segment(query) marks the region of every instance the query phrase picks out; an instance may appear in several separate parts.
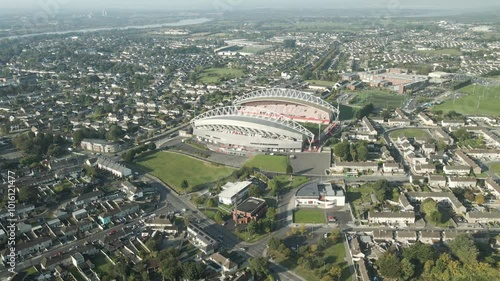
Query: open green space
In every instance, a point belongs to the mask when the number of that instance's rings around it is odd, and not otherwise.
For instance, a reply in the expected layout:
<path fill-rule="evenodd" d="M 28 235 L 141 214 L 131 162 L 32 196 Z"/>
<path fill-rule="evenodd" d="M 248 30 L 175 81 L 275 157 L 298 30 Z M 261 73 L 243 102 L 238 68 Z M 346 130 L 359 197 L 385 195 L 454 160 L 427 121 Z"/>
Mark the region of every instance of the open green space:
<path fill-rule="evenodd" d="M 367 104 L 372 103 L 375 108 L 383 108 L 394 107 L 392 108 L 400 107 L 405 99 L 405 95 L 393 93 L 387 91 L 377 90 L 365 90 L 360 92 L 354 93 L 356 96 L 354 99 L 354 105 L 363 106 Z"/>
<path fill-rule="evenodd" d="M 396 130 L 390 133 L 389 135 L 391 139 L 396 139 L 401 136 L 405 136 L 408 138 L 424 138 L 431 139 L 430 135 L 426 130 L 422 129 L 403 129 L 399 130 Z"/>
<path fill-rule="evenodd" d="M 462 54 L 462 52 L 457 48 L 446 48 L 444 49 L 426 50 L 418 50 L 417 53 L 431 55 L 444 55 L 457 56 L 461 56 Z"/>
<path fill-rule="evenodd" d="M 455 111 L 462 114 L 469 115 L 477 114 L 491 116 L 500 116 L 500 86 L 492 87 L 487 87 L 479 85 L 470 85 L 456 91 L 465 94 L 465 95 L 454 100 L 452 99 L 434 107 L 432 111 L 441 110 L 444 112 Z"/>
<path fill-rule="evenodd" d="M 363 213 L 368 209 L 369 209 L 372 204 L 371 196 L 370 194 L 375 192 L 373 188 L 369 187 L 359 187 L 357 188 L 348 188 L 346 191 L 346 201 L 351 204 L 353 214 L 356 218 L 360 218 Z"/>
<path fill-rule="evenodd" d="M 216 83 L 220 82 L 223 78 L 229 79 L 242 77 L 244 74 L 243 70 L 239 69 L 221 68 L 210 68 L 203 71 L 203 72 L 199 78 L 201 82 L 209 84 L 212 83 Z"/>
<path fill-rule="evenodd" d="M 294 212 L 294 223 L 325 223 L 325 214 L 324 210 L 312 209 L 298 209 L 298 210 Z"/>
<path fill-rule="evenodd" d="M 254 167 L 264 171 L 282 173 L 286 173 L 286 169 L 288 164 L 288 160 L 287 156 L 262 155 L 256 155 L 247 161 L 244 165 L 248 167 Z"/>
<path fill-rule="evenodd" d="M 278 175 L 280 176 L 275 176 L 274 179 L 275 179 L 281 183 L 285 190 L 291 190 L 300 186 L 308 182 L 310 180 L 306 177 L 302 176 L 293 176 L 290 182 L 290 176 L 286 175 Z"/>
<path fill-rule="evenodd" d="M 78 270 L 76 267 L 73 266 L 69 268 L 69 270 L 74 277 L 77 281 L 86 281 L 87 279 L 86 280 Z"/>
<path fill-rule="evenodd" d="M 495 163 L 491 164 L 488 166 L 489 170 L 491 170 L 493 173 L 500 174 L 500 163 Z"/>
<path fill-rule="evenodd" d="M 339 106 L 340 112 L 339 119 L 340 121 L 349 120 L 353 119 L 355 115 L 357 109 L 353 107 L 341 104 L 340 103 L 340 108 Z"/>
<path fill-rule="evenodd" d="M 217 165 L 180 154 L 169 152 L 161 151 L 152 155 L 142 158 L 138 161 L 138 165 L 148 172 L 157 177 L 180 193 L 196 190 L 206 187 L 206 185 L 227 177 L 230 176 L 234 169 L 228 167 Z M 188 188 L 184 189 L 181 187 L 184 180 L 188 181 Z"/>
<path fill-rule="evenodd" d="M 330 87 L 334 86 L 337 83 L 332 81 L 318 80 L 306 80 L 305 82 L 309 83 L 311 85 L 321 86 Z"/>
<path fill-rule="evenodd" d="M 275 253 L 277 262 L 292 271 L 306 280 L 322 280 L 322 275 L 324 276 L 332 267 L 337 266 L 340 268 L 340 276 L 326 280 L 347 281 L 352 280 L 348 264 L 345 260 L 346 253 L 344 245 L 341 241 L 336 243 L 331 244 L 325 249 L 321 251 L 314 250 L 316 251 L 309 250 L 308 256 L 317 256 L 320 262 L 319 266 L 315 264 L 316 269 L 306 269 L 304 265 L 299 261 L 302 261 L 298 254 L 293 254 L 286 259 L 281 253 Z M 324 262 L 324 269 L 321 268 L 321 262 Z"/>
<path fill-rule="evenodd" d="M 234 232 L 236 236 L 242 240 L 242 241 L 246 241 L 248 243 L 252 243 L 257 241 L 267 236 L 269 234 L 267 233 L 258 233 L 251 235 L 246 231 L 240 231 L 238 232 Z"/>

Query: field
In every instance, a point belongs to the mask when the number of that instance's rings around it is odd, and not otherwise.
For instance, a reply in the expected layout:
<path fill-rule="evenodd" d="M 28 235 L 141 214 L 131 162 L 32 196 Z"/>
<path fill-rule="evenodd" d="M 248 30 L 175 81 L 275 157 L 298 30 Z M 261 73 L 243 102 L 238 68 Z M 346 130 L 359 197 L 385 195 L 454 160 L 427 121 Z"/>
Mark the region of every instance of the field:
<path fill-rule="evenodd" d="M 367 91 L 362 91 L 358 93 L 355 93 L 356 99 L 355 105 L 363 106 L 367 104 L 372 103 L 375 108 L 383 108 L 394 107 L 392 108 L 400 107 L 405 99 L 404 95 L 392 93 L 384 91 L 376 90 L 365 90 Z"/>
<path fill-rule="evenodd" d="M 204 70 L 200 77 L 199 78 L 201 82 L 208 84 L 218 83 L 222 80 L 221 79 L 225 77 L 230 79 L 242 77 L 244 74 L 243 70 L 239 69 L 219 68 L 210 68 L 205 70 Z"/>
<path fill-rule="evenodd" d="M 201 161 L 191 157 L 176 153 L 160 151 L 150 156 L 143 158 L 137 163 L 148 172 L 157 177 L 180 193 L 196 190 L 206 184 L 208 184 L 229 176 L 235 169 L 222 166 L 218 166 L 207 162 Z M 181 189 L 181 184 L 184 179 L 188 181 L 189 186 L 187 190 Z"/>
<path fill-rule="evenodd" d="M 395 139 L 399 137 L 400 136 L 405 136 L 408 138 L 425 138 L 430 139 L 431 137 L 429 133 L 425 130 L 421 129 L 400 129 L 402 130 L 397 130 L 390 133 L 390 135 L 389 135 L 391 139 Z"/>
<path fill-rule="evenodd" d="M 417 53 L 431 55 L 444 55 L 457 56 L 461 56 L 462 54 L 462 53 L 459 49 L 453 48 L 449 48 L 445 49 L 427 50 L 418 50 Z"/>
<path fill-rule="evenodd" d="M 320 86 L 331 87 L 335 85 L 337 83 L 332 81 L 316 80 L 305 80 L 311 85 L 315 85 Z"/>
<path fill-rule="evenodd" d="M 470 115 L 475 114 L 495 116 L 499 116 L 500 114 L 499 107 L 500 109 L 500 86 L 494 87 L 486 87 L 478 85 L 470 85 L 457 91 L 467 95 L 456 99 L 454 103 L 453 100 L 449 100 L 433 108 L 434 111 L 441 110 L 444 112 L 453 111 L 463 114 Z"/>
<path fill-rule="evenodd" d="M 494 163 L 488 166 L 489 170 L 493 171 L 492 172 L 500 175 L 500 163 Z"/>
<path fill-rule="evenodd" d="M 288 164 L 288 160 L 287 156 L 260 155 L 256 155 L 246 162 L 244 166 L 251 167 L 255 167 L 259 169 L 264 171 L 282 173 L 286 173 L 286 169 Z"/>
<path fill-rule="evenodd" d="M 299 223 L 297 224 L 306 223 L 324 223 L 326 222 L 324 210 L 312 209 L 300 209 L 294 212 L 294 223 Z"/>
<path fill-rule="evenodd" d="M 298 187 L 308 182 L 310 180 L 309 179 L 303 176 L 293 176 L 291 183 L 290 180 L 290 176 L 286 175 L 278 175 L 280 176 L 276 176 L 273 178 L 280 182 L 285 189 L 290 190 Z"/>

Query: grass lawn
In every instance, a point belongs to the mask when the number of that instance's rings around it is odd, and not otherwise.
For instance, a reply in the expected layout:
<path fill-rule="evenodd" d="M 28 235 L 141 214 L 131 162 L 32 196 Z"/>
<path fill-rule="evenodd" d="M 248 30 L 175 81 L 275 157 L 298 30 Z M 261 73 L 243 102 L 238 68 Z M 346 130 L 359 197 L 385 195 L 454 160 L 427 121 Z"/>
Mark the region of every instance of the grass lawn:
<path fill-rule="evenodd" d="M 448 48 L 444 49 L 426 50 L 419 50 L 416 52 L 422 54 L 435 55 L 443 55 L 458 56 L 462 55 L 462 53 L 459 49 L 455 48 Z"/>
<path fill-rule="evenodd" d="M 397 130 L 390 133 L 389 135 L 391 139 L 396 139 L 400 136 L 405 136 L 408 138 L 425 138 L 430 139 L 431 137 L 427 131 L 422 129 L 400 129 L 402 130 Z"/>
<path fill-rule="evenodd" d="M 350 120 L 354 118 L 355 113 L 357 109 L 353 107 L 341 104 L 339 108 L 340 110 L 339 120 L 342 121 L 346 120 Z"/>
<path fill-rule="evenodd" d="M 405 95 L 397 94 L 385 91 L 377 90 L 365 90 L 354 94 L 355 94 L 357 99 L 356 105 L 363 106 L 367 104 L 372 103 L 375 108 L 384 108 L 392 107 L 396 108 L 397 107 L 401 107 L 402 102 L 405 100 Z"/>
<path fill-rule="evenodd" d="M 306 80 L 305 82 L 309 83 L 311 85 L 323 86 L 327 87 L 331 87 L 335 85 L 337 83 L 332 81 L 316 80 Z"/>
<path fill-rule="evenodd" d="M 288 164 L 288 156 L 262 155 L 256 155 L 246 162 L 244 166 L 251 167 L 255 167 L 261 170 L 271 172 L 286 173 L 286 169 Z"/>
<path fill-rule="evenodd" d="M 77 281 L 86 281 L 86 280 L 81 274 L 76 267 L 73 266 L 69 268 L 69 270 L 73 276 L 74 276 Z"/>
<path fill-rule="evenodd" d="M 488 166 L 489 170 L 491 170 L 493 173 L 500 174 L 500 163 L 494 163 Z"/>
<path fill-rule="evenodd" d="M 294 212 L 294 223 L 325 223 L 325 214 L 324 210 L 310 209 L 300 209 Z"/>
<path fill-rule="evenodd" d="M 229 176 L 235 169 L 223 166 L 218 166 L 208 162 L 201 161 L 191 157 L 176 153 L 161 151 L 141 159 L 138 161 L 138 165 L 170 186 L 180 193 L 184 193 L 186 190 L 181 189 L 181 184 L 183 180 L 187 180 L 189 185 L 187 191 L 196 190 L 204 185 L 215 182 L 218 180 Z"/>
<path fill-rule="evenodd" d="M 259 234 L 249 235 L 249 233 L 245 231 L 242 231 L 238 232 L 234 232 L 236 236 L 242 240 L 243 241 L 247 241 L 245 242 L 251 243 L 255 242 L 267 236 L 268 235 L 267 233 Z"/>
<path fill-rule="evenodd" d="M 280 176 L 276 176 L 273 178 L 280 182 L 285 189 L 290 189 L 290 190 L 300 186 L 305 183 L 309 181 L 310 180 L 306 177 L 302 176 L 293 176 L 291 183 L 290 180 L 290 176 L 286 175 L 278 175 Z"/>
<path fill-rule="evenodd" d="M 107 259 L 103 254 L 100 253 L 96 255 L 91 259 L 92 263 L 96 266 L 98 272 L 99 272 L 102 274 L 106 272 L 106 268 L 112 266 L 113 266 Z"/>
<path fill-rule="evenodd" d="M 352 280 L 351 278 L 350 271 L 348 265 L 344 260 L 346 255 L 345 250 L 343 243 L 336 243 L 323 251 L 321 255 L 325 261 L 325 265 L 330 268 L 337 264 L 342 270 L 341 275 L 339 281 L 345 281 Z M 290 270 L 292 270 L 306 280 L 320 280 L 322 276 L 318 276 L 318 272 L 314 270 L 308 270 L 298 265 L 298 259 L 296 255 L 294 255 L 286 260 L 284 260 L 280 257 L 276 260 Z"/>
<path fill-rule="evenodd" d="M 28 268 L 23 271 L 28 275 L 35 275 L 37 272 L 38 274 L 38 272 L 34 266 L 32 266 Z"/>
<path fill-rule="evenodd" d="M 225 77 L 230 78 L 238 78 L 243 76 L 244 74 L 243 70 L 239 69 L 219 68 L 211 68 L 204 70 L 200 77 L 200 81 L 204 83 L 211 84 L 220 82 L 221 78 Z"/>
<path fill-rule="evenodd" d="M 453 99 L 447 101 L 442 104 L 435 106 L 432 110 L 441 110 L 445 113 L 452 110 L 462 114 L 469 115 L 476 114 L 494 116 L 500 116 L 500 111 L 498 110 L 500 107 L 500 86 L 494 87 L 487 87 L 479 85 L 469 85 L 457 91 L 466 94 L 462 97 L 458 98 L 453 103 Z M 482 95 L 484 90 L 484 96 Z M 477 107 L 479 102 L 479 108 Z"/>

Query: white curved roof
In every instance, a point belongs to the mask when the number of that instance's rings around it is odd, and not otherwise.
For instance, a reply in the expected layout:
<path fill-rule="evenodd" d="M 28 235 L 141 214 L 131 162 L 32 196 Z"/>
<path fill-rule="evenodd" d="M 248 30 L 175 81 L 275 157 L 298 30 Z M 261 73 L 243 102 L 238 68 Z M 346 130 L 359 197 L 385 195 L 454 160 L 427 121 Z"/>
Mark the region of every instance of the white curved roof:
<path fill-rule="evenodd" d="M 190 121 L 194 128 L 196 120 L 208 119 L 212 117 L 225 116 L 229 116 L 248 117 L 253 119 L 262 120 L 284 126 L 289 129 L 293 130 L 302 134 L 312 139 L 314 138 L 314 134 L 300 124 L 285 116 L 271 111 L 261 109 L 257 112 L 255 108 L 251 107 L 239 106 L 227 106 L 214 109 L 203 113 L 197 116 Z"/>
<path fill-rule="evenodd" d="M 266 98 L 282 98 L 300 101 L 305 102 L 319 106 L 331 112 L 339 114 L 337 108 L 322 99 L 315 96 L 311 94 L 293 89 L 272 88 L 270 89 L 266 89 L 254 91 L 246 94 L 240 97 L 235 99 L 233 102 L 234 105 L 240 105 L 244 103 L 253 99 Z"/>

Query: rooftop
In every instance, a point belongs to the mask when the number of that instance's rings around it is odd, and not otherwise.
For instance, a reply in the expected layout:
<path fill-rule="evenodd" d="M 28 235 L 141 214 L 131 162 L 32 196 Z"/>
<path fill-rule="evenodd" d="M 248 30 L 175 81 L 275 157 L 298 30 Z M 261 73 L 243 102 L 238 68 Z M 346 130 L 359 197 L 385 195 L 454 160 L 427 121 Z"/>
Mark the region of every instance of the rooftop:
<path fill-rule="evenodd" d="M 251 213 L 260 208 L 261 206 L 266 204 L 265 200 L 263 199 L 253 197 L 249 197 L 237 206 L 237 210 L 240 211 L 248 213 Z"/>

